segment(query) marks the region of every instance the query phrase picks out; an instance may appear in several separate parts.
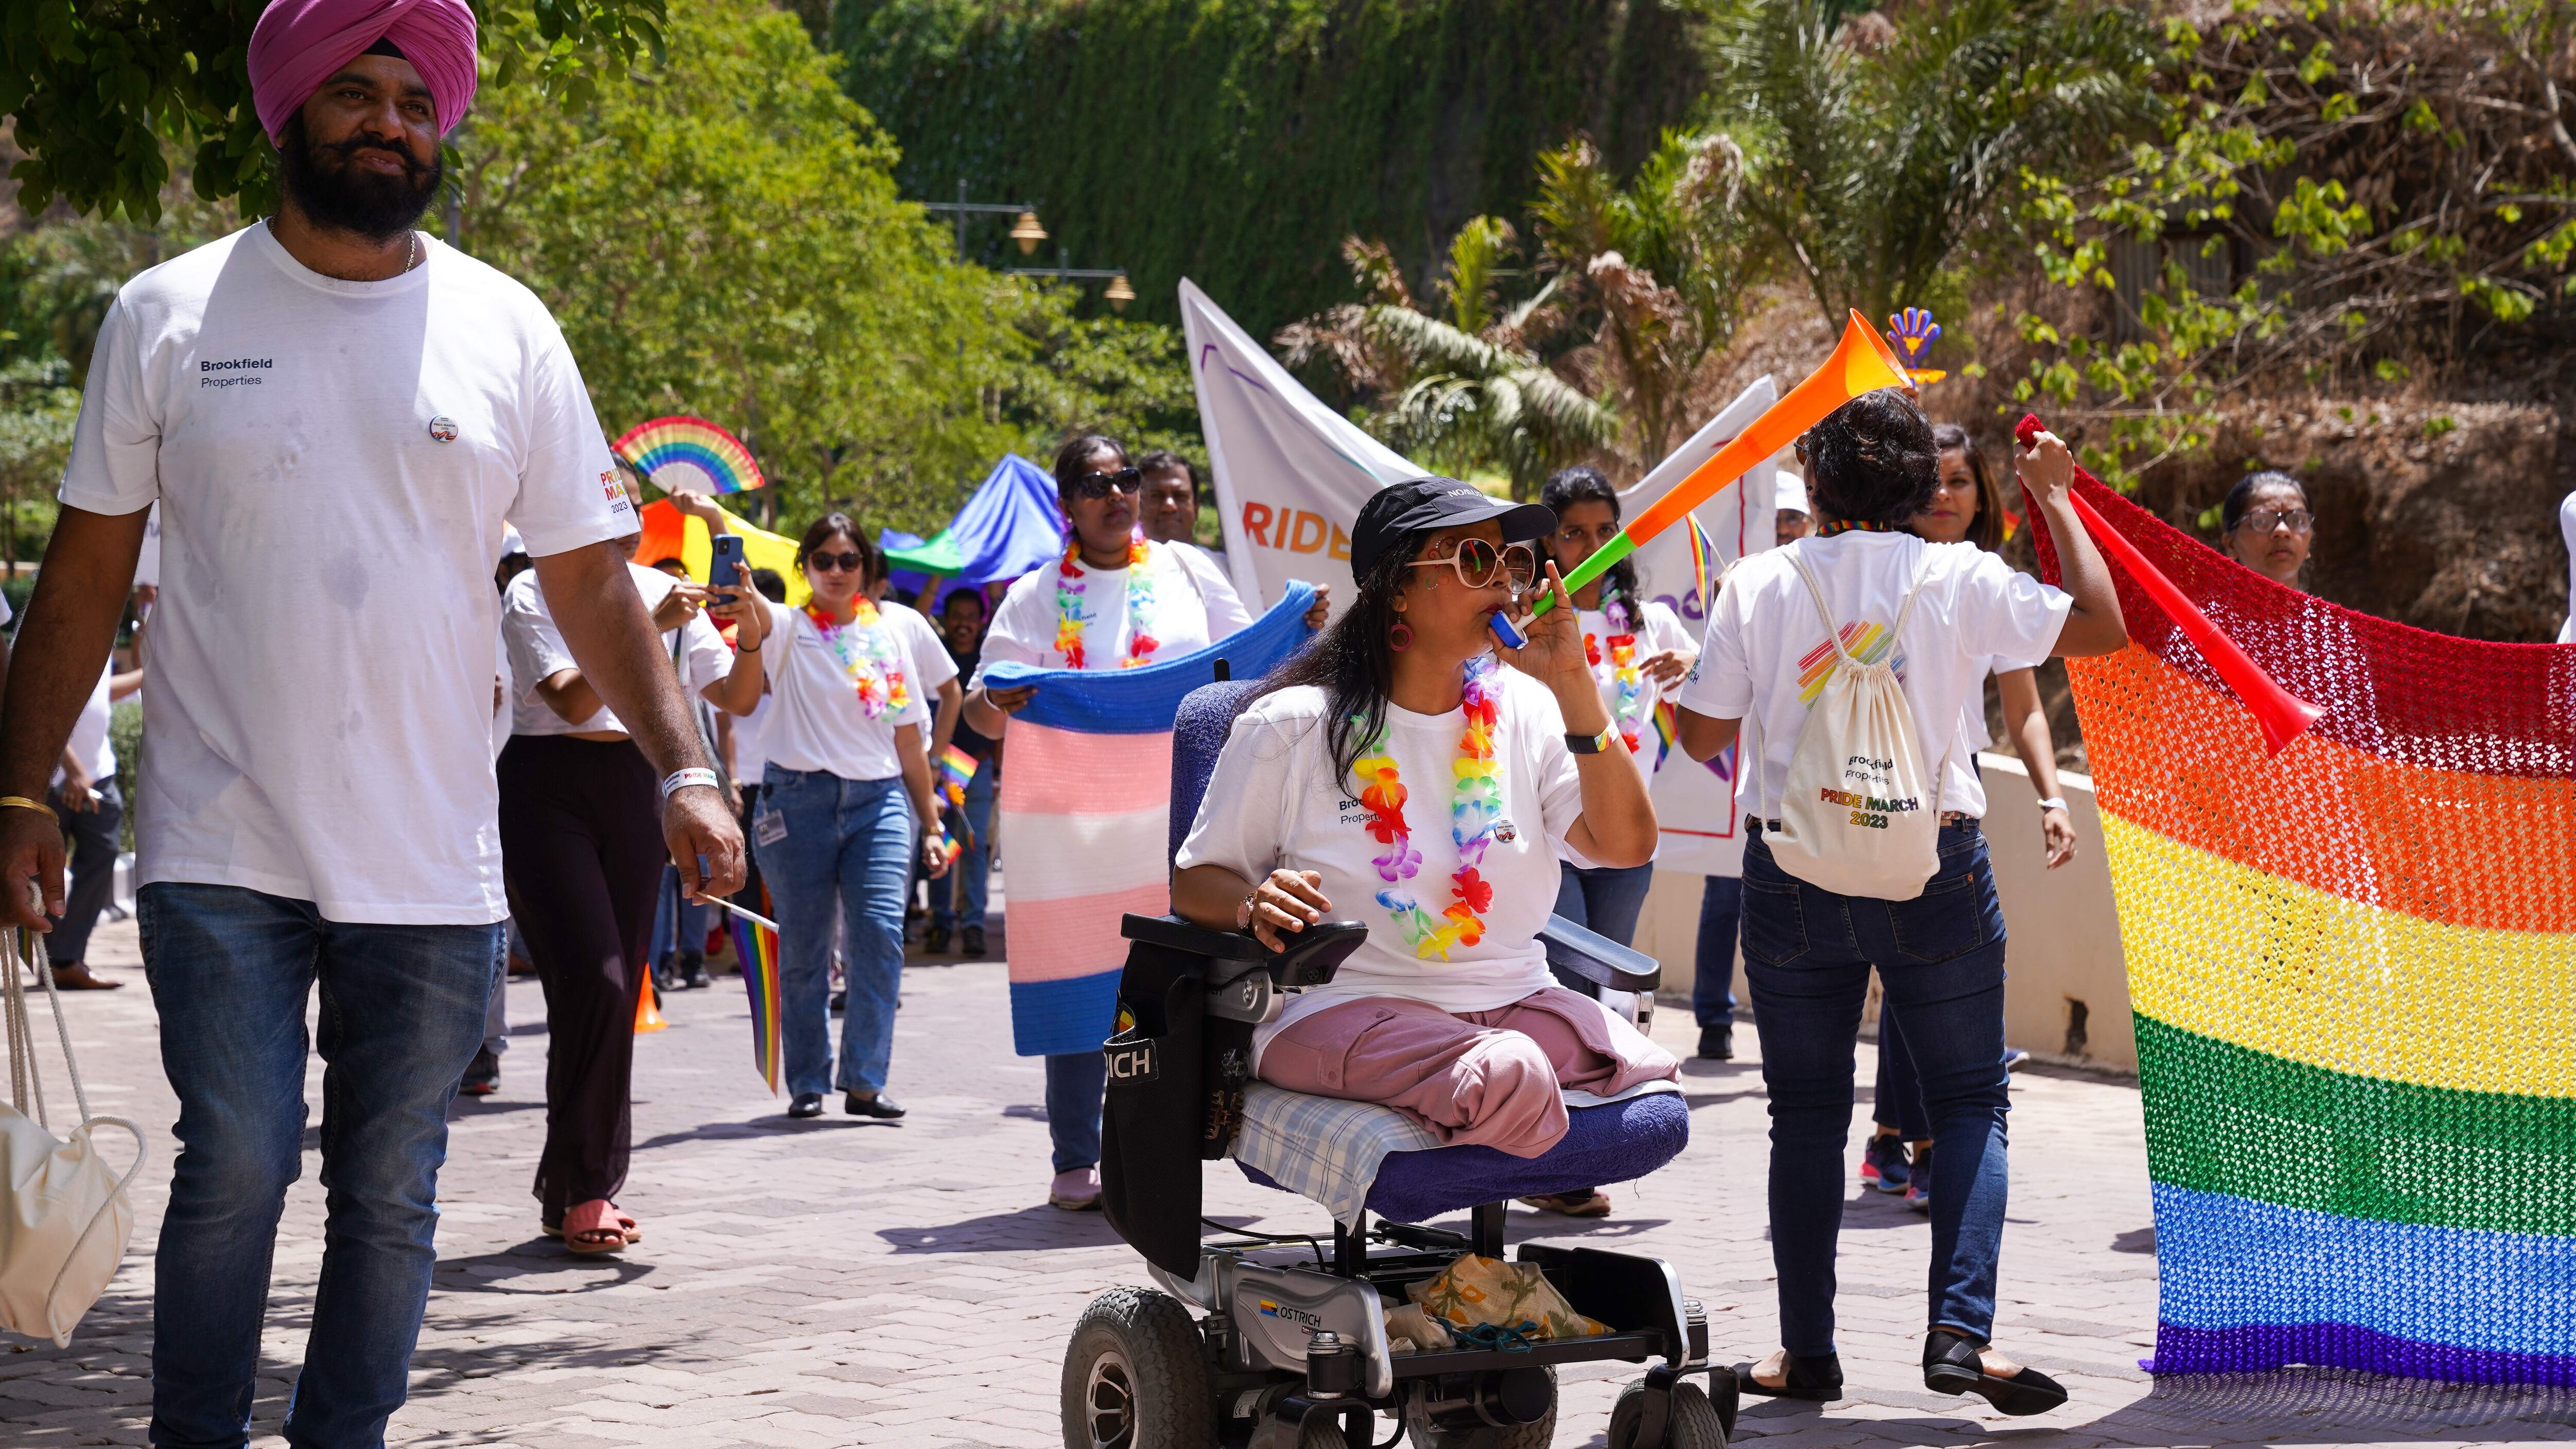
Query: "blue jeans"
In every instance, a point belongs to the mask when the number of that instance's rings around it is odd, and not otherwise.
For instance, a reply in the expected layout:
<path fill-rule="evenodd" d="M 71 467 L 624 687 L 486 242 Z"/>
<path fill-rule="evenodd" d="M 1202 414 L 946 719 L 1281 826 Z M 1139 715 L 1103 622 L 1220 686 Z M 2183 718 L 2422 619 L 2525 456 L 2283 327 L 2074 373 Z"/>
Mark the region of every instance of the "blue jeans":
<path fill-rule="evenodd" d="M 1913 1142 L 1929 1141 L 1933 1134 L 1914 1062 L 1889 1002 L 1882 995 L 1873 1119 L 1876 1126 L 1895 1129 L 1903 1140 Z"/>
<path fill-rule="evenodd" d="M 1050 1128 L 1053 1170 L 1058 1173 L 1098 1164 L 1100 1158 L 1101 1122 L 1105 1082 L 1105 1057 L 1100 1050 L 1045 1057 L 1045 1102 Z"/>
<path fill-rule="evenodd" d="M 1560 861 L 1560 887 L 1553 913 L 1623 945 L 1633 944 L 1637 923 L 1652 883 L 1653 869 L 1651 862 L 1630 868 L 1579 868 Z"/>
<path fill-rule="evenodd" d="M 992 842 L 990 832 L 996 789 L 996 767 L 988 760 L 977 770 L 964 791 L 963 811 L 951 806 L 946 812 L 952 832 L 962 845 L 967 835 L 958 832 L 959 815 L 975 840 L 974 847 L 964 849 L 945 877 L 930 883 L 932 927 L 943 931 L 962 926 L 981 929 L 986 925 L 987 897 Z"/>
<path fill-rule="evenodd" d="M 1697 940 L 1692 1002 L 1696 1023 L 1701 1029 L 1732 1028 L 1736 1003 L 1732 983 L 1740 929 L 1742 882 L 1738 877 L 1710 876 L 1705 877 Z"/>
<path fill-rule="evenodd" d="M 312 905 L 237 887 L 159 882 L 139 891 L 139 930 L 166 1074 L 180 1102 L 173 1187 L 159 1237 L 154 1313 L 152 1445 L 229 1449 L 246 1444 L 277 1225 L 287 1187 L 300 1176 L 307 1046 L 305 1003 L 318 982 L 326 1241 L 303 1367 L 291 1396 L 284 1437 L 296 1449 L 374 1449 L 407 1393 L 407 1373 L 435 1268 L 436 1180 L 447 1150 L 446 1111 L 484 1033 L 485 1007 L 504 942 L 503 926 L 349 924 L 322 920 Z"/>
<path fill-rule="evenodd" d="M 1769 1196 L 1783 1347 L 1809 1356 L 1834 1352 L 1835 1251 L 1844 1201 L 1844 1158 L 1855 1102 L 1855 1043 L 1871 967 L 1877 967 L 1892 1015 L 1914 1059 L 1940 1154 L 1940 1188 L 1933 1199 L 1929 1326 L 1947 1326 L 1983 1342 L 1989 1336 L 2008 1183 L 2006 1152 L 2007 1075 L 2002 1061 L 2005 931 L 1983 837 L 1973 822 L 1941 828 L 1939 868 L 1918 899 L 1902 902 L 1841 896 L 1785 874 L 1759 834 L 1748 843 L 1744 863 L 1744 949 L 1772 1121 Z"/>
<path fill-rule="evenodd" d="M 767 769 L 762 808 L 783 814 L 788 833 L 774 843 L 755 846 L 780 926 L 779 961 L 783 1067 L 791 1094 L 820 1094 L 830 1090 L 879 1092 L 886 1084 L 903 957 L 904 903 L 916 841 L 914 808 L 901 777 L 855 782 L 827 772 L 787 770 L 773 763 Z M 828 1025 L 829 967 L 836 909 L 845 927 L 846 1006 L 838 1070 L 834 1073 Z"/>
<path fill-rule="evenodd" d="M 703 954 L 708 928 L 707 916 L 711 907 L 686 901 L 675 865 L 665 864 L 658 893 L 647 961 L 648 967 L 672 962 L 680 951 Z"/>

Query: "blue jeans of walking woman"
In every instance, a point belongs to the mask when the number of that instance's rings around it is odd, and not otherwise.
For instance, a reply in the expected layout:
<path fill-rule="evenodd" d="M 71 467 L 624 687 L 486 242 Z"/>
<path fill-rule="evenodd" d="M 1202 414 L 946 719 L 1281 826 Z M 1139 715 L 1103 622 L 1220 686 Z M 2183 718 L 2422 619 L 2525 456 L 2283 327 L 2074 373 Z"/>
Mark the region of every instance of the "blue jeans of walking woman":
<path fill-rule="evenodd" d="M 257 1385 L 274 1243 L 286 1190 L 303 1172 L 307 1049 L 316 1044 L 323 1060 L 320 1171 L 326 1202 L 325 1244 L 303 1360 L 282 1432 L 294 1449 L 373 1449 L 407 1396 L 408 1372 L 436 1262 L 436 1182 L 448 1148 L 447 1110 L 483 1036 L 486 1002 L 503 959 L 503 926 L 350 924 L 323 920 L 313 904 L 229 886 L 156 881 L 138 892 L 138 922 L 165 1072 L 178 1099 L 177 1158 L 155 1263 L 151 1444 L 197 1449 L 242 1447 Z M 305 1008 L 319 986 L 318 1042 L 308 1043 Z"/>
<path fill-rule="evenodd" d="M 1938 870 L 1917 899 L 1899 902 L 1839 895 L 1800 881 L 1779 868 L 1760 833 L 1748 840 L 1743 873 L 1743 946 L 1772 1120 L 1769 1199 L 1783 1347 L 1801 1357 L 1834 1353 L 1835 1254 L 1844 1201 L 1845 1159 L 1855 1103 L 1855 1046 L 1870 970 L 1877 967 L 1890 1012 L 1913 1056 L 1940 1156 L 1940 1191 L 1933 1196 L 1929 1327 L 1947 1326 L 1983 1343 L 1991 1336 L 2000 1242 L 2007 1198 L 2006 1123 L 2009 1083 L 2003 1063 L 2004 927 L 1983 836 L 1972 822 L 1941 827 Z"/>
<path fill-rule="evenodd" d="M 773 763 L 767 769 L 762 809 L 778 811 L 787 829 L 784 837 L 755 847 L 778 919 L 782 1063 L 790 1094 L 820 1094 L 833 1090 L 879 1093 L 886 1084 L 903 957 L 904 905 L 916 843 L 916 815 L 902 778 L 852 781 L 827 772 L 787 770 Z M 829 968 L 836 910 L 845 927 L 846 1006 L 837 1072 L 834 1068 L 828 1025 Z"/>

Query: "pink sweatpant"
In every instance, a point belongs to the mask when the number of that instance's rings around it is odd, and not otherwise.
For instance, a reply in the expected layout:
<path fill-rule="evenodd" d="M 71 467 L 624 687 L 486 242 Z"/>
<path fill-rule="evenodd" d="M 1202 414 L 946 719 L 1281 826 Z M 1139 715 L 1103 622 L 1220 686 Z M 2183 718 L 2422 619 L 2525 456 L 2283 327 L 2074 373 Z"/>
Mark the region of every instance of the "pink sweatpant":
<path fill-rule="evenodd" d="M 1559 1142 L 1569 1126 L 1560 1086 L 1611 1095 L 1652 1079 L 1678 1077 L 1678 1061 L 1597 1002 L 1554 986 L 1497 1010 L 1457 1014 L 1401 998 L 1369 997 L 1329 1007 L 1296 1021 L 1273 1037 L 1260 1053 L 1258 1077 L 1290 1091 L 1393 1106 L 1424 1122 L 1447 1145 L 1484 1144 L 1521 1158 L 1537 1157 Z"/>

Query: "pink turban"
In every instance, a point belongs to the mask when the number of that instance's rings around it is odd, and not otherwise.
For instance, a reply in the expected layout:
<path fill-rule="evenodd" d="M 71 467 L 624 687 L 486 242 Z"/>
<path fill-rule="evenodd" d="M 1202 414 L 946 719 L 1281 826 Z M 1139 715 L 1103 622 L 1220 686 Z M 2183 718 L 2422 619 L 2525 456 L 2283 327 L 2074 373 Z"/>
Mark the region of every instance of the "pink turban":
<path fill-rule="evenodd" d="M 258 120 L 274 143 L 288 122 L 324 82 L 380 40 L 389 40 L 417 70 L 430 92 L 440 134 L 458 124 L 477 87 L 476 24 L 466 0 L 271 0 L 258 20 L 246 54 Z"/>

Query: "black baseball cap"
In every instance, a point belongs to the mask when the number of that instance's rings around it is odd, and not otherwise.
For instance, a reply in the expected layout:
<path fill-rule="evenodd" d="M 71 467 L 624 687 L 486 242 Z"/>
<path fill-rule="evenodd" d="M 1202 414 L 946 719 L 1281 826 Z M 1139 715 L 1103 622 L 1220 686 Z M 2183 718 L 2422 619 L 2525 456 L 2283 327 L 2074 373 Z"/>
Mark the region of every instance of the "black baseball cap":
<path fill-rule="evenodd" d="M 1500 518 L 1505 543 L 1527 542 L 1545 537 L 1557 526 L 1553 511 L 1541 505 L 1518 503 L 1486 494 L 1466 482 L 1435 476 L 1390 485 L 1373 494 L 1361 508 L 1351 537 L 1350 560 L 1354 575 L 1365 575 L 1380 557 L 1407 535 L 1428 530 L 1460 526 Z"/>

